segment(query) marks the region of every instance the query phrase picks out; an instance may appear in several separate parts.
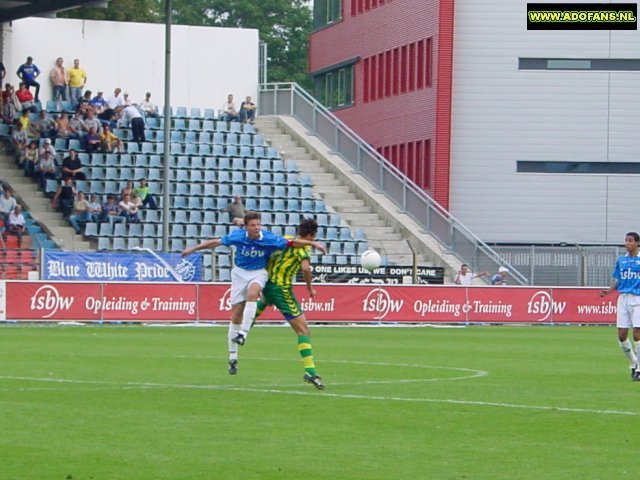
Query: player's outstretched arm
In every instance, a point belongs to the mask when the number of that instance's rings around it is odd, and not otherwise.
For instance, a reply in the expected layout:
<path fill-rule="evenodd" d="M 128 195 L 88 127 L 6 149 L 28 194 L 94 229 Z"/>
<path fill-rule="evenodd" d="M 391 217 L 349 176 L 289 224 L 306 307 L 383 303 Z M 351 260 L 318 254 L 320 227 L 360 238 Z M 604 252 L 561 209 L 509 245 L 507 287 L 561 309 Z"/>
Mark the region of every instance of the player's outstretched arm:
<path fill-rule="evenodd" d="M 292 247 L 302 247 L 311 246 L 325 254 L 327 253 L 327 249 L 323 243 L 315 241 L 310 241 L 297 238 L 291 240 Z"/>
<path fill-rule="evenodd" d="M 186 249 L 182 251 L 181 256 L 184 257 L 190 255 L 196 251 L 204 249 L 215 248 L 221 244 L 219 238 L 215 238 L 213 239 L 204 241 L 199 244 L 192 247 Z"/>

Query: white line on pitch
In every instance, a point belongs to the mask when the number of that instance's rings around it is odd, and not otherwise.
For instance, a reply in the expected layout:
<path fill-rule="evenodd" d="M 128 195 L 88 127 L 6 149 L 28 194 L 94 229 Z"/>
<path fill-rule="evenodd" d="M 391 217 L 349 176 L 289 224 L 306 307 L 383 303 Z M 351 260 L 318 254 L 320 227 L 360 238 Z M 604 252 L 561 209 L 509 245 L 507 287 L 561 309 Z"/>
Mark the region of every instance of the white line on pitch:
<path fill-rule="evenodd" d="M 121 387 L 193 389 L 198 390 L 217 390 L 288 395 L 324 397 L 365 400 L 422 403 L 445 404 L 472 406 L 493 407 L 568 413 L 581 413 L 611 415 L 640 416 L 640 412 L 617 410 L 610 410 L 568 407 L 561 407 L 538 405 L 531 405 L 494 402 L 449 399 L 415 398 L 350 394 L 342 394 L 326 392 L 284 390 L 269 388 L 243 387 L 236 387 L 229 385 L 200 385 L 178 384 L 165 384 L 145 382 L 143 383 L 129 382 L 122 384 L 98 381 L 86 381 L 67 379 L 0 376 L 0 379 L 13 380 L 52 382 L 57 383 L 103 385 L 112 386 L 116 388 Z"/>

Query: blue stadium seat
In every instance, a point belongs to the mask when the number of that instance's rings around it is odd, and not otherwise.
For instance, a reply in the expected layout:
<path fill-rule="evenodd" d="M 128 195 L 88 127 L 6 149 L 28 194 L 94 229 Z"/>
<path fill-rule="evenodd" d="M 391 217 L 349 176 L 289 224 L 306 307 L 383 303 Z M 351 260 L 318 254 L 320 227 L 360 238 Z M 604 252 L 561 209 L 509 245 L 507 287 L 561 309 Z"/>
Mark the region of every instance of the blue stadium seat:
<path fill-rule="evenodd" d="M 201 132 L 198 136 L 198 143 L 212 144 L 212 137 L 211 133 L 207 132 Z"/>
<path fill-rule="evenodd" d="M 197 154 L 203 156 L 210 156 L 211 154 L 211 149 L 209 144 L 200 143 L 199 145 L 198 143 L 198 149 Z"/>
<path fill-rule="evenodd" d="M 208 132 L 213 132 L 215 129 L 215 125 L 213 121 L 211 120 L 204 120 L 202 126 L 202 130 Z"/>
<path fill-rule="evenodd" d="M 195 107 L 191 107 L 189 115 L 192 118 L 201 118 L 202 116 L 202 114 L 200 108 Z"/>
<path fill-rule="evenodd" d="M 205 108 L 204 111 L 204 118 L 207 120 L 213 120 L 216 118 L 216 114 L 214 109 L 209 108 Z"/>

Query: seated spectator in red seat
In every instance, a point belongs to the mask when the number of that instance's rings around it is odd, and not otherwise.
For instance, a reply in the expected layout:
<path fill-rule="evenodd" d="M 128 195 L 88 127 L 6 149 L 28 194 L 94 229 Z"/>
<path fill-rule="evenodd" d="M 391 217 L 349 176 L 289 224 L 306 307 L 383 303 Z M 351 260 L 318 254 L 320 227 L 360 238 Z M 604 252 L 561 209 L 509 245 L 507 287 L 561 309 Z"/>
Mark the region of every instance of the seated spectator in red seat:
<path fill-rule="evenodd" d="M 253 124 L 255 119 L 256 109 L 256 105 L 252 102 L 252 98 L 248 95 L 245 100 L 241 104 L 239 116 L 239 121 L 242 123 L 248 123 Z"/>
<path fill-rule="evenodd" d="M 77 154 L 77 152 L 75 149 L 71 149 L 68 156 L 64 158 L 62 165 L 62 179 L 64 180 L 68 178 L 71 178 L 75 180 L 86 180 L 86 176 L 83 171 L 83 166 L 81 161 Z"/>
<path fill-rule="evenodd" d="M 13 212 L 17 205 L 17 201 L 13 195 L 13 191 L 7 186 L 0 197 L 0 214 L 6 226 L 8 224 L 8 220 L 9 214 Z"/>
<path fill-rule="evenodd" d="M 26 222 L 24 217 L 22 213 L 22 208 L 20 205 L 16 205 L 13 211 L 9 214 L 7 223 L 6 224 L 6 233 L 8 234 L 17 236 L 20 243 L 22 238 L 26 231 Z"/>
<path fill-rule="evenodd" d="M 116 152 L 120 153 L 123 151 L 124 145 L 122 141 L 113 133 L 108 125 L 103 125 L 102 133 L 100 135 L 100 147 L 102 151 L 108 153 L 112 153 Z"/>

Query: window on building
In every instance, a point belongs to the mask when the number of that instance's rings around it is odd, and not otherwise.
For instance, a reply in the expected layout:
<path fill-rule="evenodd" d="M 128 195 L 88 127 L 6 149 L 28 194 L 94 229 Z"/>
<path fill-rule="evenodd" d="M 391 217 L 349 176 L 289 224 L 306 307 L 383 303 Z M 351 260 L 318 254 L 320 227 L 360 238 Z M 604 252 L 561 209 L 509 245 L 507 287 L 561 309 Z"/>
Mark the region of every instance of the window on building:
<path fill-rule="evenodd" d="M 314 76 L 316 98 L 327 108 L 332 109 L 347 107 L 353 104 L 354 95 L 353 92 L 353 71 L 354 65 L 352 64 L 347 66 L 319 74 Z"/>
<path fill-rule="evenodd" d="M 315 0 L 313 7 L 313 24 L 314 30 L 336 22 L 342 19 L 342 0 Z"/>

